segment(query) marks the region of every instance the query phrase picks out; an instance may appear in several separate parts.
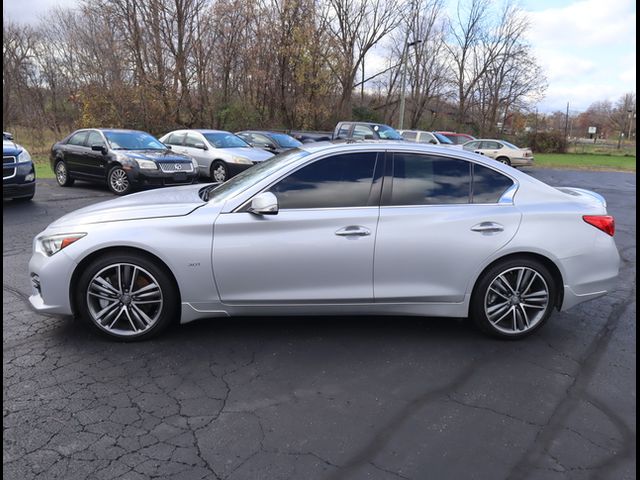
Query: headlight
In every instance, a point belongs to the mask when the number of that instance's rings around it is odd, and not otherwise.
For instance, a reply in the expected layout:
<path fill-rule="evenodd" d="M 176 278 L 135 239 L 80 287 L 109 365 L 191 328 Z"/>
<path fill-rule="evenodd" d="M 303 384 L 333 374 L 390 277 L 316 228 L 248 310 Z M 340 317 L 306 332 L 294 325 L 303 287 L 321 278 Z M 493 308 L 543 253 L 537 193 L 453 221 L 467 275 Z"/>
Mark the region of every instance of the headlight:
<path fill-rule="evenodd" d="M 22 151 L 18 156 L 18 162 L 25 162 L 30 161 L 32 160 L 30 155 L 27 150 L 22 150 Z"/>
<path fill-rule="evenodd" d="M 59 234 L 41 237 L 39 240 L 40 246 L 42 250 L 47 256 L 51 256 L 85 236 L 86 236 L 86 233 L 70 233 L 68 234 Z"/>
<path fill-rule="evenodd" d="M 135 160 L 137 164 L 140 169 L 150 170 L 154 170 L 157 169 L 157 164 L 153 161 L 149 160 L 135 159 Z"/>
<path fill-rule="evenodd" d="M 252 165 L 253 163 L 252 161 L 247 158 L 238 156 L 233 156 L 232 159 L 233 163 L 239 164 Z"/>

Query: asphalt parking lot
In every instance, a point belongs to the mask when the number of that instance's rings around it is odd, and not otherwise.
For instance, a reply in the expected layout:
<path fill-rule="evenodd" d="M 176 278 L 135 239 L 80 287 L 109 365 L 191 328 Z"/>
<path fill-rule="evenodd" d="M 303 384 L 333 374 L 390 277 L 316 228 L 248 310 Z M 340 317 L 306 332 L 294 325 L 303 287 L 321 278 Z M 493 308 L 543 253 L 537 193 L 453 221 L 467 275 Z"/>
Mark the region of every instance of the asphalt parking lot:
<path fill-rule="evenodd" d="M 11 479 L 142 479 L 151 478 L 210 479 L 633 479 L 636 475 L 636 177 L 631 173 L 528 170 L 548 184 L 588 188 L 605 195 L 617 223 L 616 241 L 623 261 L 616 291 L 609 295 L 554 315 L 542 331 L 523 341 L 511 342 L 487 339 L 462 320 L 422 318 L 245 318 L 203 321 L 175 328 L 156 340 L 133 344 L 115 343 L 96 335 L 82 323 L 71 318 L 38 315 L 28 308 L 29 285 L 27 267 L 33 237 L 54 219 L 71 210 L 113 197 L 106 189 L 78 182 L 73 189 L 61 189 L 51 181 L 40 181 L 33 203 L 3 202 L 3 477 Z"/>

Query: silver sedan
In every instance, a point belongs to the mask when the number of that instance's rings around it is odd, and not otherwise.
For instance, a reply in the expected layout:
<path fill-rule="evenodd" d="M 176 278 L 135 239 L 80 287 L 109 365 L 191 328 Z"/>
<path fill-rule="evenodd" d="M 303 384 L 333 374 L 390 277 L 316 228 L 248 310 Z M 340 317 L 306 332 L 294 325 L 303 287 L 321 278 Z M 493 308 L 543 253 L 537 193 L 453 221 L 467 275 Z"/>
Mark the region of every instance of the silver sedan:
<path fill-rule="evenodd" d="M 567 309 L 610 292 L 619 269 L 619 256 L 614 241 L 614 222 L 601 195 L 578 188 L 554 188 L 510 167 L 478 155 L 453 149 L 399 142 L 393 143 L 309 144 L 252 167 L 221 185 L 196 185 L 143 192 L 86 207 L 58 219 L 34 239 L 29 271 L 33 287 L 30 303 L 40 312 L 78 315 L 106 335 L 123 340 L 143 339 L 157 334 L 172 322 L 237 315 L 416 315 L 446 317 L 471 317 L 480 329 L 497 337 L 516 338 L 527 336 L 542 326 L 555 309 Z"/>

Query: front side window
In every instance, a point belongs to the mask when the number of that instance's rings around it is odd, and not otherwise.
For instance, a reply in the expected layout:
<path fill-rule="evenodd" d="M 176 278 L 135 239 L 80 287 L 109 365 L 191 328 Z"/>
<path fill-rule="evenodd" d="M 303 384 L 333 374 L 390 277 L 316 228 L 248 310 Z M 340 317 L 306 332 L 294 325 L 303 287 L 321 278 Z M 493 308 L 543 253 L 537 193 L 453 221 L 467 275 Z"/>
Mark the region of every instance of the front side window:
<path fill-rule="evenodd" d="M 344 124 L 340 127 L 337 138 L 340 139 L 344 139 L 348 138 L 349 131 L 351 126 L 351 124 Z"/>
<path fill-rule="evenodd" d="M 101 135 L 96 131 L 90 131 L 87 138 L 87 142 L 86 142 L 89 147 L 96 145 L 105 146 L 104 141 Z"/>
<path fill-rule="evenodd" d="M 419 143 L 435 144 L 439 143 L 437 141 L 431 133 L 427 132 L 420 132 L 419 141 Z"/>
<path fill-rule="evenodd" d="M 66 143 L 70 145 L 83 146 L 85 145 L 85 140 L 87 136 L 88 132 L 84 131 L 73 134 Z"/>
<path fill-rule="evenodd" d="M 205 133 L 203 134 L 206 139 L 213 147 L 218 148 L 252 148 L 248 143 L 238 136 L 228 132 L 216 132 L 214 133 Z"/>
<path fill-rule="evenodd" d="M 353 133 L 353 139 L 371 139 L 375 138 L 371 127 L 363 125 L 355 125 Z"/>
<path fill-rule="evenodd" d="M 185 146 L 188 147 L 195 148 L 202 147 L 204 143 L 202 139 L 197 135 L 192 133 L 187 133 L 186 135 L 185 142 Z"/>
<path fill-rule="evenodd" d="M 270 190 L 278 199 L 280 209 L 336 208 L 341 207 L 360 207 L 369 205 L 372 194 L 373 179 L 377 156 L 376 152 L 361 152 L 355 153 L 336 155 L 319 160 L 294 172 L 273 186 Z"/>
<path fill-rule="evenodd" d="M 473 176 L 472 199 L 472 203 L 497 203 L 506 190 L 513 185 L 513 181 L 508 177 L 496 171 L 478 164 L 473 164 Z"/>
<path fill-rule="evenodd" d="M 471 172 L 471 164 L 464 160 L 445 158 L 409 153 L 395 153 L 393 165 L 393 181 L 391 191 L 390 204 L 395 206 L 408 205 L 466 204 L 470 202 Z"/>

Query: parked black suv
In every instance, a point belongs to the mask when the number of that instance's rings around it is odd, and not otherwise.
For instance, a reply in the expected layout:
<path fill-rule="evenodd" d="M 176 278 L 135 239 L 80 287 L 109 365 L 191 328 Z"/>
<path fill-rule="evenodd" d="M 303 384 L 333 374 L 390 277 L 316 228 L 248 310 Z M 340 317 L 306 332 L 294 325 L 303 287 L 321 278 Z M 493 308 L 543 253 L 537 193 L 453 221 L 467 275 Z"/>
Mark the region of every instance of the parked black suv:
<path fill-rule="evenodd" d="M 394 129 L 388 125 L 371 122 L 358 122 L 344 121 L 338 123 L 335 128 L 333 133 L 332 140 L 361 140 L 365 139 L 384 140 L 403 140 L 403 137 Z"/>
<path fill-rule="evenodd" d="M 178 185 L 198 182 L 198 172 L 197 163 L 191 157 L 173 152 L 165 145 L 148 133 L 134 130 L 104 129 L 83 129 L 75 132 L 53 146 L 51 150 L 50 162 L 59 186 L 71 187 L 76 179 L 105 183 L 115 195 L 124 195 L 130 193 L 137 187 Z"/>
<path fill-rule="evenodd" d="M 33 162 L 30 155 L 26 149 L 13 141 L 13 136 L 7 132 L 3 132 L 3 199 L 31 200 L 35 193 L 35 170 Z"/>

